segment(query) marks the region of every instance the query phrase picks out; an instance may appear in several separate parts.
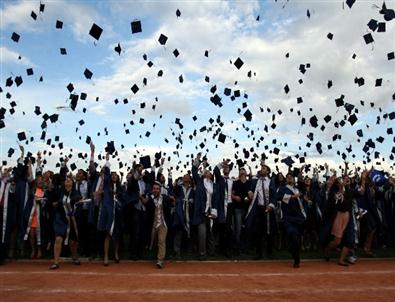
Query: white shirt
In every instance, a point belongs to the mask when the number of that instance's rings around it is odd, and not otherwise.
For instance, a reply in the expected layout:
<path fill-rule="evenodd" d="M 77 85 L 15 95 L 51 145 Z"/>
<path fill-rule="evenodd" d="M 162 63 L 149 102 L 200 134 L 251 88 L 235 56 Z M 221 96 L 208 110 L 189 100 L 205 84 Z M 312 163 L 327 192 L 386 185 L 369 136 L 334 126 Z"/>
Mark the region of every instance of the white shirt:
<path fill-rule="evenodd" d="M 262 177 L 258 179 L 256 187 L 258 200 L 258 205 L 261 206 L 267 206 L 269 203 L 269 194 L 270 178 L 268 177 Z"/>

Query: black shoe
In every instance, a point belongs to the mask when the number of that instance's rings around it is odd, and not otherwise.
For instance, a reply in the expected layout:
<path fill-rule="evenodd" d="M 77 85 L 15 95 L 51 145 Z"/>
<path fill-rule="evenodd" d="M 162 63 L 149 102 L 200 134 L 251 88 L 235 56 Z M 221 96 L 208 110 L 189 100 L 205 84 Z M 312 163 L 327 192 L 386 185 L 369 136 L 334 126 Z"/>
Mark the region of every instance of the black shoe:
<path fill-rule="evenodd" d="M 73 264 L 75 265 L 79 265 L 77 266 L 81 265 L 81 263 L 79 259 L 75 259 L 74 261 L 73 259 Z"/>
<path fill-rule="evenodd" d="M 107 266 L 108 268 L 109 264 L 108 262 L 104 262 L 103 264 L 106 268 Z"/>
<path fill-rule="evenodd" d="M 120 259 L 119 258 L 115 258 L 114 261 L 116 263 L 120 263 Z"/>

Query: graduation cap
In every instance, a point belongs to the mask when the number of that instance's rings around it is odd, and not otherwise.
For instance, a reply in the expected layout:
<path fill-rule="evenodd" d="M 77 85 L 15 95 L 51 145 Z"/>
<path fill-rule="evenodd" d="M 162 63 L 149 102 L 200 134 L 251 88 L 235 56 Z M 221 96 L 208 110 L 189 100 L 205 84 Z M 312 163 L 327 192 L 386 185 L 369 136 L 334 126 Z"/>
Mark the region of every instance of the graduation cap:
<path fill-rule="evenodd" d="M 139 91 L 139 87 L 135 84 L 131 87 L 132 92 L 135 94 Z"/>
<path fill-rule="evenodd" d="M 16 76 L 14 80 L 18 88 L 23 82 L 22 77 L 20 76 Z"/>
<path fill-rule="evenodd" d="M 371 34 L 372 33 L 367 33 L 369 34 L 365 34 L 363 37 L 365 41 L 366 44 L 370 44 L 370 43 L 374 42 L 374 40 Z"/>
<path fill-rule="evenodd" d="M 353 5 L 356 1 L 357 0 L 346 0 L 346 2 L 347 6 L 351 9 Z"/>
<path fill-rule="evenodd" d="M 179 82 L 182 83 L 183 83 L 183 77 L 181 74 L 179 77 Z"/>
<path fill-rule="evenodd" d="M 21 141 L 26 140 L 26 136 L 25 132 L 21 132 L 17 134 L 18 140 Z"/>
<path fill-rule="evenodd" d="M 358 119 L 356 115 L 354 114 L 353 114 L 348 118 L 348 122 L 349 121 L 351 125 L 354 125 Z"/>
<path fill-rule="evenodd" d="M 243 114 L 246 120 L 247 121 L 251 121 L 252 119 L 252 114 L 250 110 L 248 109 L 247 109 L 244 114 Z"/>
<path fill-rule="evenodd" d="M 222 143 L 225 143 L 226 137 L 224 134 L 220 133 L 218 137 L 218 141 Z"/>
<path fill-rule="evenodd" d="M 237 69 L 239 69 L 243 66 L 244 62 L 238 57 L 236 61 L 234 62 L 234 66 L 235 65 Z"/>
<path fill-rule="evenodd" d="M 67 55 L 67 51 L 66 48 L 60 48 L 60 54 L 63 55 Z"/>
<path fill-rule="evenodd" d="M 165 35 L 161 34 L 158 40 L 161 45 L 165 45 L 167 41 L 167 39 L 168 39 Z"/>
<path fill-rule="evenodd" d="M 89 32 L 90 35 L 97 40 L 99 40 L 100 37 L 103 31 L 103 29 L 94 23 L 93 24 Z"/>
<path fill-rule="evenodd" d="M 393 60 L 395 57 L 395 53 L 393 52 L 391 52 L 387 54 L 387 59 L 389 60 Z"/>
<path fill-rule="evenodd" d="M 131 28 L 132 34 L 138 33 L 143 31 L 142 30 L 141 21 L 134 21 L 132 22 L 131 23 Z"/>
<path fill-rule="evenodd" d="M 145 169 L 150 168 L 151 166 L 151 160 L 149 155 L 145 156 L 140 157 L 140 163 L 144 168 Z"/>
<path fill-rule="evenodd" d="M 117 46 L 115 46 L 114 51 L 118 53 L 120 55 L 122 50 L 119 42 Z"/>
<path fill-rule="evenodd" d="M 328 33 L 327 36 L 328 39 L 331 40 L 333 39 L 333 34 L 332 33 Z"/>
<path fill-rule="evenodd" d="M 373 19 L 371 19 L 367 25 L 368 26 L 370 30 L 375 31 L 376 31 L 377 27 L 378 29 L 378 24 L 377 20 Z"/>
<path fill-rule="evenodd" d="M 26 72 L 28 76 L 34 75 L 33 74 L 33 69 L 32 68 L 28 68 L 27 70 L 26 68 Z"/>
<path fill-rule="evenodd" d="M 41 114 L 40 107 L 39 106 L 35 106 L 35 108 L 34 112 L 36 115 L 40 115 Z"/>
<path fill-rule="evenodd" d="M 77 167 L 75 163 L 72 163 L 70 166 L 71 170 L 73 171 L 77 169 Z"/>
<path fill-rule="evenodd" d="M 315 115 L 310 118 L 310 123 L 312 127 L 317 128 L 318 126 L 318 120 L 316 116 Z"/>
<path fill-rule="evenodd" d="M 332 117 L 330 115 L 326 115 L 324 118 L 324 121 L 327 123 L 331 121 Z"/>
<path fill-rule="evenodd" d="M 106 146 L 105 151 L 109 153 L 110 154 L 114 153 L 115 151 L 114 141 L 109 141 L 111 142 L 107 142 L 107 148 Z"/>
<path fill-rule="evenodd" d="M 90 136 L 87 136 L 85 142 L 88 144 L 92 143 L 90 142 L 92 141 Z"/>
<path fill-rule="evenodd" d="M 181 13 L 179 9 L 178 10 L 177 8 L 176 13 L 177 18 L 181 16 Z"/>
<path fill-rule="evenodd" d="M 382 79 L 380 78 L 381 79 L 376 79 L 375 86 L 376 87 L 380 87 L 382 84 Z"/>
<path fill-rule="evenodd" d="M 56 23 L 55 27 L 57 28 L 55 29 L 62 29 L 63 25 L 63 22 L 59 20 L 57 20 Z"/>
<path fill-rule="evenodd" d="M 18 43 L 20 38 L 20 35 L 14 32 L 13 33 L 11 37 L 11 38 L 14 42 Z"/>
<path fill-rule="evenodd" d="M 37 14 L 33 11 L 32 10 L 31 15 L 32 19 L 35 20 L 37 19 Z"/>
<path fill-rule="evenodd" d="M 45 8 L 45 4 L 42 4 L 40 1 L 40 5 L 39 10 L 42 14 L 44 12 Z"/>
<path fill-rule="evenodd" d="M 288 85 L 287 83 L 284 87 L 284 90 L 286 94 L 288 94 L 290 90 Z"/>
<path fill-rule="evenodd" d="M 177 57 L 179 56 L 179 52 L 176 48 L 173 52 L 174 56 Z"/>
<path fill-rule="evenodd" d="M 204 54 L 207 58 L 208 56 L 208 52 L 209 54 L 208 49 L 207 51 L 206 49 Z"/>
<path fill-rule="evenodd" d="M 285 157 L 287 158 L 281 160 L 281 162 L 285 163 L 288 167 L 291 167 L 293 165 L 294 161 L 289 155 L 288 157 Z"/>
<path fill-rule="evenodd" d="M 93 75 L 93 74 L 90 70 L 86 68 L 84 72 L 84 76 L 88 79 L 91 79 Z"/>

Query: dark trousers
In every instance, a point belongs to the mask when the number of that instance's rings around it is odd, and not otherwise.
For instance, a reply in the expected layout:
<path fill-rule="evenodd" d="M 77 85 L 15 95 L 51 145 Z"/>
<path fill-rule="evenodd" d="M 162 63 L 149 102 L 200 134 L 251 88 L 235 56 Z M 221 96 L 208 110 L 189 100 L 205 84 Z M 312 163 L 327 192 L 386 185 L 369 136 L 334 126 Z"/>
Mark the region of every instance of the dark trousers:
<path fill-rule="evenodd" d="M 271 256 L 273 251 L 274 239 L 274 233 L 273 224 L 271 218 L 272 213 L 266 212 L 266 207 L 262 206 L 257 206 L 257 210 L 255 219 L 254 224 L 254 238 L 257 255 L 259 257 L 263 257 L 263 247 L 265 242 L 266 246 L 266 250 L 267 256 Z"/>
<path fill-rule="evenodd" d="M 147 239 L 146 220 L 146 214 L 144 211 L 133 208 L 131 211 L 130 231 L 129 229 L 130 236 L 130 240 L 129 247 L 130 257 L 133 259 L 141 259 L 143 254 L 144 248 L 148 243 Z"/>
<path fill-rule="evenodd" d="M 304 225 L 284 221 L 284 225 L 286 232 L 288 244 L 288 248 L 293 258 L 295 264 L 299 264 L 300 262 L 301 237 L 303 233 L 304 229 Z"/>
<path fill-rule="evenodd" d="M 79 244 L 81 250 L 81 254 L 85 256 L 90 256 L 91 251 L 90 250 L 89 233 L 88 214 L 88 209 L 84 209 L 80 208 L 82 209 L 78 209 L 76 216 L 78 230 Z"/>

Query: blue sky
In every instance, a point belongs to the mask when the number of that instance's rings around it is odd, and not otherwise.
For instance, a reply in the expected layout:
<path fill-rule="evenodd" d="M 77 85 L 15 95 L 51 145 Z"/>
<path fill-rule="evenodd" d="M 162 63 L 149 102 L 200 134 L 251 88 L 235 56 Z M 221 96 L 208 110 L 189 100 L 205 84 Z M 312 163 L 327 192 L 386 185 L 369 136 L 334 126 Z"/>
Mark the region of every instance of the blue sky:
<path fill-rule="evenodd" d="M 6 127 L 1 130 L 1 158 L 11 163 L 16 160 L 18 152 L 11 158 L 6 158 L 9 147 L 17 148 L 16 133 L 24 131 L 35 140 L 25 147 L 28 151 L 51 150 L 53 155 L 45 157 L 51 170 L 61 155 L 73 153 L 72 161 L 83 167 L 87 164 L 77 158 L 77 153 L 90 150 L 84 139 L 89 134 L 102 154 L 107 141 L 113 140 L 119 153 L 118 159 L 112 159 L 114 169 L 118 167 L 117 160 L 130 163 L 134 155 L 151 154 L 160 150 L 172 156 L 171 165 L 190 163 L 186 155 L 209 149 L 208 159 L 213 165 L 225 158 L 243 157 L 243 150 L 253 148 L 258 157 L 265 151 L 269 164 L 284 171 L 286 167 L 279 161 L 288 156 L 307 155 L 306 162 L 315 165 L 327 161 L 335 168 L 343 161 L 341 154 L 345 152 L 352 163 L 363 167 L 367 158 L 362 149 L 367 139 L 375 141 L 376 148 L 370 150 L 372 162 L 368 164 L 392 170 L 394 162 L 390 158 L 395 136 L 387 134 L 387 129 L 395 126 L 394 120 L 384 119 L 384 114 L 394 112 L 394 60 L 387 60 L 387 54 L 394 51 L 394 21 L 386 22 L 386 32 L 372 32 L 366 24 L 372 19 L 385 22 L 374 5 L 381 6 L 383 1 L 356 1 L 351 9 L 339 1 L 102 1 L 54 1 L 43 1 L 46 10 L 39 14 L 40 1 L 1 1 L 1 106 L 7 109 L 4 120 Z M 36 105 L 40 105 L 42 113 L 59 114 L 59 121 L 46 128 L 46 139 L 58 136 L 66 148 L 51 148 L 40 140 L 42 117 L 33 113 Z M 357 109 L 358 123 L 337 128 L 334 124 L 349 116 L 344 107 L 337 108 L 333 103 L 341 95 Z M 73 82 L 76 94 L 87 93 L 87 99 L 79 102 L 75 111 L 57 109 L 58 106 L 69 106 L 69 93 L 65 87 Z M 210 124 L 208 120 L 219 116 L 224 125 L 220 130 L 227 138 L 224 145 L 212 137 L 219 127 L 217 123 Z M 210 102 L 211 88 L 215 85 L 224 105 L 220 108 Z M 88 34 L 93 22 L 104 29 L 98 42 Z M 6 78 L 22 75 L 23 85 L 5 87 Z M 240 91 L 242 95 L 233 101 L 223 94 L 225 87 Z M 143 32 L 132 34 L 130 22 L 140 20 Z M 362 36 L 371 32 L 375 43 L 366 45 Z M 164 47 L 158 43 L 159 34 L 165 34 L 169 39 Z M 245 62 L 239 71 L 232 63 L 239 57 Z M 248 109 L 254 114 L 251 122 L 246 121 L 243 114 Z M 366 83 L 360 87 L 353 82 L 355 77 L 363 77 Z M 22 36 L 17 44 L 10 39 L 13 31 Z M 316 114 L 319 128 L 311 127 L 309 121 Z M 86 67 L 94 73 L 90 81 L 83 74 Z M 300 63 L 311 65 L 304 74 L 299 71 Z M 9 112 L 11 100 L 17 103 L 14 115 Z M 123 48 L 120 56 L 113 49 L 119 42 Z M 55 29 L 56 19 L 64 22 L 63 29 Z M 355 132 L 362 128 L 364 135 L 359 142 Z M 315 146 L 318 141 L 322 144 L 323 154 L 318 153 Z M 134 83 L 141 89 L 135 95 L 130 89 Z M 307 147 L 309 133 L 314 133 L 314 141 Z M 183 139 L 182 149 L 176 149 L 178 142 L 175 137 Z M 333 117 L 328 124 L 322 120 L 328 113 Z M 278 156 L 270 153 L 276 146 L 281 150 Z M 26 76 L 26 68 L 33 68 L 34 75 Z M 60 47 L 67 48 L 67 56 L 60 55 Z M 382 78 L 382 86 L 375 88 L 375 80 Z M 334 134 L 341 134 L 342 140 L 333 141 Z M 386 1 L 388 8 L 394 8 L 394 1 Z M 182 120 L 183 130 L 175 122 L 176 118 Z M 32 10 L 38 15 L 37 20 L 30 18 Z M 177 58 L 172 54 L 175 48 L 181 53 Z M 386 138 L 382 144 L 375 140 L 380 136 Z M 257 75 L 250 78 L 246 75 L 250 70 Z M 284 92 L 284 85 L 290 86 L 289 94 Z M 296 103 L 298 96 L 303 98 L 303 104 Z M 196 128 L 198 135 L 188 139 Z M 157 77 L 158 70 L 163 70 L 163 77 Z M 381 153 L 378 159 L 374 158 L 374 151 Z M 306 118 L 306 125 L 301 125 L 301 117 Z M 146 65 L 149 60 L 155 64 L 150 68 Z M 82 118 L 86 122 L 82 127 L 78 123 Z M 350 144 L 352 148 L 351 154 L 345 150 Z M 212 131 L 198 131 L 205 126 Z M 333 40 L 327 38 L 328 32 L 333 34 Z M 201 151 L 199 146 L 203 141 L 206 145 Z M 139 118 L 144 118 L 144 125 L 139 124 Z M 259 137 L 265 138 L 257 147 Z M 238 141 L 239 147 L 235 149 L 234 140 Z M 334 83 L 328 90 L 328 80 Z M 11 99 L 6 98 L 7 91 L 12 95 Z M 271 128 L 274 113 L 275 128 Z M 209 57 L 204 56 L 205 50 L 209 50 Z M 182 13 L 177 19 L 176 9 Z M 256 161 L 250 165 L 255 170 Z M 129 104 L 122 104 L 125 97 Z M 178 82 L 181 74 L 184 82 Z M 148 85 L 142 85 L 145 77 Z M 305 16 L 308 9 L 311 17 Z M 178 151 L 179 159 L 173 152 Z"/>

